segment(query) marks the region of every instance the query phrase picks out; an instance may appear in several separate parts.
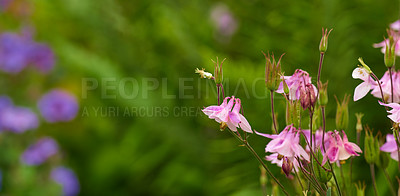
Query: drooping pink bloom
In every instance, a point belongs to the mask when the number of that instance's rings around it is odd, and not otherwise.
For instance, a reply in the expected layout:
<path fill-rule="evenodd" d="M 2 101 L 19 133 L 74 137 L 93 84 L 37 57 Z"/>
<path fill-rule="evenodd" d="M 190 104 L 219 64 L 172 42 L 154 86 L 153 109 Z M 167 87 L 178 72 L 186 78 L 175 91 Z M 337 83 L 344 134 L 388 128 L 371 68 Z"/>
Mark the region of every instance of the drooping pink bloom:
<path fill-rule="evenodd" d="M 215 105 L 209 106 L 203 109 L 202 111 L 211 119 L 216 119 L 217 122 L 220 122 L 226 120 L 228 116 L 229 111 L 232 109 L 234 102 L 234 101 L 232 98 L 229 102 L 229 104 L 228 105 L 228 101 L 230 98 L 231 97 L 226 97 L 221 105 L 217 106 Z"/>
<path fill-rule="evenodd" d="M 390 102 L 397 102 L 396 103 L 400 102 L 400 72 L 396 72 L 394 70 L 392 73 L 393 87 L 393 98 L 394 100 L 392 101 L 391 98 L 392 91 L 391 90 L 391 83 L 390 78 L 389 71 L 386 71 L 384 75 L 380 80 L 381 85 L 384 98 L 384 99 L 389 101 Z M 381 98 L 381 93 L 380 89 L 378 85 L 375 85 L 373 90 L 372 90 L 371 94 L 378 98 Z"/>
<path fill-rule="evenodd" d="M 267 145 L 265 150 L 266 152 L 277 153 L 286 157 L 300 157 L 298 158 L 309 160 L 309 156 L 307 153 L 300 144 L 300 132 L 292 125 L 288 125 L 284 130 L 277 135 L 263 134 L 258 133 L 258 134 L 272 139 Z"/>
<path fill-rule="evenodd" d="M 219 123 L 226 123 L 229 129 L 233 131 L 237 131 L 237 128 L 240 127 L 243 131 L 247 132 L 252 133 L 252 130 L 250 125 L 245 117 L 241 114 L 240 113 L 241 104 L 241 100 L 233 96 L 230 98 L 231 97 L 226 97 L 223 102 L 220 106 L 211 106 L 207 107 L 202 110 L 210 119 L 214 119 Z"/>
<path fill-rule="evenodd" d="M 347 160 L 349 157 L 354 156 L 358 156 L 360 155 L 356 153 L 362 153 L 362 151 L 355 143 L 349 142 L 347 136 L 344 131 L 342 131 L 343 137 L 343 139 L 340 137 L 339 132 L 335 130 L 334 132 L 328 132 L 328 134 L 329 138 L 325 144 L 326 148 L 326 156 L 324 156 L 323 163 L 324 165 L 328 158 L 330 162 L 334 162 Z"/>
<path fill-rule="evenodd" d="M 353 100 L 356 101 L 364 97 L 369 91 L 375 87 L 376 83 L 364 68 L 359 67 L 355 69 L 354 69 L 352 73 L 352 77 L 355 79 L 360 79 L 364 81 L 355 88 Z"/>
<path fill-rule="evenodd" d="M 391 158 L 397 161 L 399 161 L 398 153 L 397 149 L 398 150 L 395 138 L 394 138 L 393 134 L 387 134 L 386 137 L 386 143 L 381 146 L 380 149 L 382 151 L 391 153 Z"/>
<path fill-rule="evenodd" d="M 291 76 L 284 76 L 283 78 L 288 86 L 289 88 L 289 99 L 293 100 L 297 100 L 300 99 L 301 90 L 300 87 L 306 88 L 304 87 L 308 84 L 311 84 L 314 90 L 315 96 L 317 96 L 317 88 L 313 85 L 311 83 L 311 78 L 307 72 L 300 69 L 297 69 L 293 75 Z M 282 94 L 284 93 L 283 82 L 281 82 L 277 91 L 275 92 Z"/>
<path fill-rule="evenodd" d="M 379 104 L 385 106 L 390 107 L 393 109 L 387 112 L 391 113 L 392 114 L 388 115 L 388 119 L 389 117 L 393 122 L 400 123 L 400 104 L 396 103 L 392 103 L 386 104 L 379 101 Z"/>

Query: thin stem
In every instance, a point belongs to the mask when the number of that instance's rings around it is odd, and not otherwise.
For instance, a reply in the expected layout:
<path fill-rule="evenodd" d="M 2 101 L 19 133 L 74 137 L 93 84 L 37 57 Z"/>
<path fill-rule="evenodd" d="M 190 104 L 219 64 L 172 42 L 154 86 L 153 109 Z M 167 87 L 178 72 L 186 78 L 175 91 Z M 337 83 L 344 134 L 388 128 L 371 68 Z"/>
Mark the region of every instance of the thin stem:
<path fill-rule="evenodd" d="M 272 173 L 268 168 L 261 158 L 258 155 L 250 145 L 249 143 L 241 138 L 230 130 L 228 131 L 237 139 L 246 146 L 246 147 L 254 156 L 259 162 L 266 170 L 267 172 L 280 187 L 284 193 L 285 195 L 289 196 L 289 195 L 283 186 L 278 180 Z"/>
<path fill-rule="evenodd" d="M 274 129 L 276 134 L 278 134 L 276 122 L 275 118 L 274 107 L 274 91 L 271 90 L 270 92 L 271 98 L 271 106 L 272 118 Z"/>
<path fill-rule="evenodd" d="M 297 178 L 302 190 L 303 192 L 304 190 L 304 188 L 299 175 L 296 169 L 294 169 L 296 175 L 296 179 Z"/>
<path fill-rule="evenodd" d="M 385 101 L 383 92 L 380 81 L 377 76 L 373 73 L 371 73 L 371 75 L 378 84 L 380 89 L 381 97 L 382 101 L 385 103 L 387 102 Z"/>
<path fill-rule="evenodd" d="M 221 85 L 221 89 L 223 98 L 225 98 L 225 95 L 223 85 Z"/>
<path fill-rule="evenodd" d="M 332 171 L 332 175 L 333 175 L 336 186 L 339 194 L 339 196 L 342 196 L 341 190 L 337 180 L 337 178 L 332 166 L 332 162 L 331 164 L 328 158 L 328 162 L 330 167 Z"/>
<path fill-rule="evenodd" d="M 372 181 L 373 181 L 374 189 L 375 196 L 378 196 L 377 188 L 376 186 L 375 173 L 374 164 L 370 164 L 370 169 Z"/>
<path fill-rule="evenodd" d="M 321 52 L 320 55 L 319 67 L 318 71 L 317 80 L 317 85 L 320 81 L 320 78 L 322 66 L 324 57 L 324 52 Z M 319 91 L 319 87 L 317 87 L 318 89 L 318 93 Z"/>
<path fill-rule="evenodd" d="M 323 127 L 322 144 L 324 152 L 326 152 L 325 145 L 325 138 L 324 140 L 326 129 L 326 125 L 325 110 L 325 106 L 322 106 L 321 109 L 323 123 Z M 337 189 L 340 196 L 341 196 L 340 186 L 339 185 L 337 181 L 336 176 L 329 159 L 327 159 L 328 162 L 330 166 L 331 172 L 332 170 L 332 175 L 333 175 L 336 186 Z"/>
<path fill-rule="evenodd" d="M 400 138 L 398 129 L 393 129 L 393 135 L 394 135 L 397 146 L 398 157 L 400 157 Z M 400 169 L 400 160 L 398 163 L 399 171 Z"/>
<path fill-rule="evenodd" d="M 220 105 L 220 84 L 217 84 L 217 97 L 218 105 Z"/>
<path fill-rule="evenodd" d="M 391 101 L 393 104 L 394 100 L 393 85 L 392 73 L 392 69 L 390 68 L 388 68 L 390 77 L 391 87 Z"/>
<path fill-rule="evenodd" d="M 322 165 L 316 157 L 315 154 L 312 149 L 309 142 L 306 138 L 303 132 L 300 133 L 305 137 L 305 139 L 306 143 L 310 149 L 310 153 L 314 158 L 318 164 L 320 166 L 326 171 L 330 172 L 331 170 L 328 169 L 323 166 Z"/>
<path fill-rule="evenodd" d="M 386 177 L 386 179 L 388 182 L 391 192 L 393 196 L 396 196 L 395 190 L 393 186 L 393 182 L 392 182 L 388 173 L 387 174 L 387 169 L 383 169 L 385 177 Z"/>
<path fill-rule="evenodd" d="M 297 160 L 299 164 L 299 166 L 304 175 L 308 180 L 309 181 L 308 184 L 308 190 L 310 190 L 311 192 L 310 186 L 313 186 L 315 189 L 316 190 L 322 195 L 324 195 L 324 190 L 323 192 L 321 185 L 320 187 L 316 179 L 315 180 L 315 176 L 308 172 L 303 166 L 298 157 L 296 157 Z"/>

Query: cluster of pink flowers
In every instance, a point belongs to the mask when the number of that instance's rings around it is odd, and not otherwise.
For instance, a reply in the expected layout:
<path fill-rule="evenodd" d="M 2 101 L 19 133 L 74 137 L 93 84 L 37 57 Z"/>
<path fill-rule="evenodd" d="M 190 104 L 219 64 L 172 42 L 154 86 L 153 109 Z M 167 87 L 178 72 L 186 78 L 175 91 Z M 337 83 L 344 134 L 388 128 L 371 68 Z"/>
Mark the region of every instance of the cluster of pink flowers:
<path fill-rule="evenodd" d="M 284 76 L 283 78 L 288 86 L 289 90 L 289 99 L 292 100 L 299 100 L 301 95 L 301 90 L 303 89 L 307 86 L 311 85 L 314 90 L 315 96 L 317 95 L 317 89 L 311 82 L 311 78 L 307 72 L 300 69 L 297 69 L 293 75 L 291 76 Z M 282 94 L 284 93 L 284 86 L 283 82 L 281 82 L 278 89 L 277 88 L 276 92 Z"/>
<path fill-rule="evenodd" d="M 301 130 L 297 129 L 292 125 L 288 125 L 283 131 L 278 134 L 271 135 L 269 134 L 256 133 L 265 137 L 272 139 L 267 145 L 265 151 L 273 154 L 266 156 L 266 160 L 270 161 L 278 166 L 282 167 L 283 159 L 281 158 L 287 158 L 292 161 L 296 170 L 299 166 L 299 162 L 295 159 L 310 161 L 310 149 L 307 145 L 305 150 L 300 143 L 300 134 L 303 133 L 308 143 L 311 144 L 309 136 L 309 130 Z M 328 159 L 331 162 L 337 162 L 344 161 L 353 156 L 358 156 L 362 151 L 355 143 L 349 142 L 347 136 L 343 130 L 342 135 L 337 131 L 327 131 L 324 136 L 322 130 L 319 130 L 314 134 L 313 141 L 314 145 L 315 143 L 314 152 L 317 147 L 321 151 L 324 157 L 322 164 L 325 164 Z M 325 146 L 326 152 L 324 149 Z"/>

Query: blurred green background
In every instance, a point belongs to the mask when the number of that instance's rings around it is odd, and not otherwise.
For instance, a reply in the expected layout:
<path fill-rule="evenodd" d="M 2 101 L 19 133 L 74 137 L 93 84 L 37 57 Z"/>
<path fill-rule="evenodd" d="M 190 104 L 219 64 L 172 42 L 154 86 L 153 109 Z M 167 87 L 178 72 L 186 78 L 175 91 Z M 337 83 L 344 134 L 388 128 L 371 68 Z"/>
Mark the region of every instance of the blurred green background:
<path fill-rule="evenodd" d="M 34 98 L 24 97 L 17 88 L 29 89 L 33 85 L 44 89 L 60 86 L 70 89 L 80 98 L 80 112 L 75 120 L 69 124 L 42 125 L 35 134 L 46 134 L 57 138 L 63 150 L 65 162 L 77 173 L 81 184 L 81 195 L 262 195 L 259 183 L 260 170 L 256 161 L 229 133 L 217 131 L 219 125 L 198 111 L 204 106 L 216 104 L 215 89 L 211 81 L 200 79 L 194 73 L 195 68 L 204 68 L 212 73 L 213 65 L 210 59 L 227 58 L 223 66 L 227 95 L 234 95 L 241 98 L 247 119 L 255 130 L 262 132 L 271 132 L 270 108 L 263 81 L 265 60 L 261 51 L 274 52 L 277 56 L 286 53 L 281 62 L 286 75 L 291 75 L 297 67 L 308 71 L 315 81 L 319 57 L 318 47 L 322 27 L 333 28 L 321 76 L 323 81 L 329 80 L 328 130 L 334 129 L 334 120 L 336 109 L 334 94 L 341 100 L 345 94 L 352 94 L 355 87 L 362 81 L 351 79 L 351 72 L 358 65 L 357 58 L 362 57 L 378 76 L 382 76 L 386 69 L 383 63 L 383 53 L 371 46 L 383 39 L 389 24 L 397 20 L 399 16 L 399 2 L 370 0 L 342 1 L 327 0 L 297 1 L 284 0 L 278 1 L 246 0 L 240 1 L 184 0 L 58 0 L 34 0 L 28 1 L 29 16 L 7 12 L 0 15 L 0 31 L 19 31 L 24 25 L 35 28 L 35 39 L 48 44 L 55 52 L 57 59 L 55 70 L 46 77 L 31 72 L 12 76 L 3 73 L 2 93 L 9 94 L 20 103 L 34 104 Z M 368 95 L 358 102 L 349 101 L 350 123 L 347 135 L 355 142 L 355 112 L 365 112 L 364 122 L 376 131 L 389 132 L 390 124 L 383 109 L 372 95 Z M 232 14 L 234 29 L 227 33 L 221 30 L 212 18 L 213 10 L 222 8 Z M 355 159 L 354 180 L 367 182 L 367 196 L 373 193 L 367 165 L 361 157 Z M 259 154 L 264 156 L 264 148 L 268 141 L 261 137 L 251 136 L 250 140 Z M 284 129 L 284 99 L 277 95 L 276 109 L 279 113 L 279 128 Z M 389 193 L 382 173 L 377 170 L 378 186 L 381 194 Z M 285 185 L 292 183 L 281 174 L 280 168 L 269 164 L 273 171 Z M 395 164 L 392 160 L 390 166 L 392 177 L 398 174 Z M 93 82 L 98 83 L 97 88 L 92 88 Z"/>

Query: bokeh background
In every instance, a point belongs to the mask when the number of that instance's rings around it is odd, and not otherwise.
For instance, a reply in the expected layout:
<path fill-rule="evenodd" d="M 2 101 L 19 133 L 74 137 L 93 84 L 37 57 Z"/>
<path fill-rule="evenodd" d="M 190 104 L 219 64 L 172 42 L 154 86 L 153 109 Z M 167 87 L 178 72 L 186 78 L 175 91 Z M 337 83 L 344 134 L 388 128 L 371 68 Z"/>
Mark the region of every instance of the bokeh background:
<path fill-rule="evenodd" d="M 386 69 L 383 63 L 383 54 L 371 45 L 382 40 L 390 23 L 399 19 L 399 2 L 367 0 L 346 1 L 332 0 L 292 1 L 288 0 L 278 1 L 246 0 L 241 1 L 183 0 L 135 0 L 131 1 L 115 0 L 31 0 L 1 0 L 0 31 L 20 33 L 29 28 L 35 41 L 47 44 L 53 51 L 56 60 L 53 70 L 46 74 L 30 69 L 17 73 L 1 73 L 0 92 L 12 98 L 14 103 L 28 107 L 38 113 L 37 102 L 41 95 L 56 87 L 68 90 L 77 97 L 80 109 L 75 119 L 69 122 L 55 123 L 41 123 L 37 129 L 20 134 L 5 132 L 1 134 L 2 184 L 1 193 L 7 195 L 58 195 L 60 188 L 48 178 L 49 168 L 59 164 L 67 166 L 75 172 L 80 182 L 80 195 L 261 195 L 258 163 L 229 133 L 218 131 L 218 124 L 208 119 L 198 109 L 216 103 L 214 84 L 210 80 L 200 79 L 193 71 L 198 67 L 213 72 L 213 62 L 209 59 L 227 58 L 223 66 L 226 95 L 241 97 L 246 116 L 253 128 L 261 132 L 271 132 L 270 107 L 263 81 L 265 60 L 261 51 L 269 51 L 279 55 L 286 53 L 281 62 L 286 75 L 291 75 L 298 68 L 308 71 L 315 81 L 319 57 L 318 45 L 321 37 L 321 27 L 333 28 L 321 76 L 323 81 L 329 80 L 328 130 L 334 129 L 336 107 L 335 94 L 340 100 L 347 94 L 352 94 L 355 87 L 362 81 L 351 79 L 351 72 L 358 65 L 357 58 L 362 57 L 378 76 L 382 76 Z M 368 94 L 363 100 L 349 103 L 350 123 L 346 134 L 355 142 L 355 112 L 366 113 L 363 121 L 377 132 L 389 133 L 390 124 L 383 108 L 378 106 L 377 99 Z M 35 138 L 51 135 L 60 145 L 60 157 L 40 166 L 27 166 L 18 158 Z M 354 159 L 354 181 L 364 181 L 367 185 L 367 195 L 373 194 L 368 166 L 362 157 Z M 259 154 L 263 156 L 266 139 L 251 135 L 250 140 Z M 280 128 L 284 128 L 284 100 L 278 96 L 276 104 Z M 389 191 L 382 172 L 377 170 L 379 192 L 383 195 Z M 292 184 L 275 165 L 269 166 L 284 184 Z M 398 173 L 395 162 L 391 161 L 389 171 L 393 180 Z M 346 174 L 349 168 L 347 164 L 344 168 Z M 266 190 L 271 191 L 270 182 Z"/>

